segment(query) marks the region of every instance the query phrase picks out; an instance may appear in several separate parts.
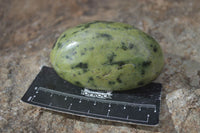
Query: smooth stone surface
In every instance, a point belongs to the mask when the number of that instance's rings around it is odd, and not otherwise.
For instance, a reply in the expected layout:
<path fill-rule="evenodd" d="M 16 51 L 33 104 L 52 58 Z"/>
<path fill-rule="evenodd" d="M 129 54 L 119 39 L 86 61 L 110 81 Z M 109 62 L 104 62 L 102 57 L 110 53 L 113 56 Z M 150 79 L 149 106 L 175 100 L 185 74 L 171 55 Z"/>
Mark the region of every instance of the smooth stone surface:
<path fill-rule="evenodd" d="M 83 24 L 67 30 L 60 36 L 55 44 L 51 53 L 51 62 L 58 75 L 64 79 L 72 83 L 81 87 L 85 87 L 90 89 L 101 90 L 107 90 L 111 91 L 118 90 L 126 90 L 135 88 L 146 85 L 157 77 L 160 73 L 162 69 L 164 64 L 164 60 L 162 51 L 158 43 L 151 37 L 145 33 L 138 29 L 137 29 L 130 25 L 122 23 L 115 22 L 99 21 L 95 21 L 89 23 Z"/>

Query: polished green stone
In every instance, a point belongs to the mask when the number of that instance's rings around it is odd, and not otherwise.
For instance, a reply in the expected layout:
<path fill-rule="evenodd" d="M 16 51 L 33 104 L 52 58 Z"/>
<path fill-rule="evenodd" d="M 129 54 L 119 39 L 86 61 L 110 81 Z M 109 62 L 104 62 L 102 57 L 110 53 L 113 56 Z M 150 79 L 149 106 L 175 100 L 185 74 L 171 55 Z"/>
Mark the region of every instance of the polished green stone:
<path fill-rule="evenodd" d="M 114 22 L 96 21 L 89 23 L 80 25 L 69 29 L 64 32 L 58 39 L 53 47 L 52 51 L 50 56 L 52 65 L 55 70 L 59 76 L 73 84 L 78 86 L 96 90 L 106 90 L 113 91 L 134 89 L 135 88 L 146 85 L 156 78 L 160 73 L 164 65 L 163 53 L 158 43 L 150 36 L 138 29 L 130 25 L 122 23 Z"/>

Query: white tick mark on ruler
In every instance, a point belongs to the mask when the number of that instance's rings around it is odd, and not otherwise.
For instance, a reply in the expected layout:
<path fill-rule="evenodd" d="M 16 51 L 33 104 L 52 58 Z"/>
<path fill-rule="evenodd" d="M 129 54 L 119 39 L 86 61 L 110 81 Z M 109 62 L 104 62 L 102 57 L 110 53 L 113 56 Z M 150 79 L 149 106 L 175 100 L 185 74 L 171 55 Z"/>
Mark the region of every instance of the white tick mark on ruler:
<path fill-rule="evenodd" d="M 129 115 L 127 115 L 126 119 L 128 120 L 129 119 Z"/>
<path fill-rule="evenodd" d="M 50 96 L 51 97 L 54 95 L 51 93 Z"/>
<path fill-rule="evenodd" d="M 36 94 L 40 92 L 36 91 Z"/>
<path fill-rule="evenodd" d="M 108 118 L 110 111 L 110 109 L 108 109 L 107 116 Z"/>
<path fill-rule="evenodd" d="M 71 102 L 68 108 L 70 111 L 72 104 Z"/>
<path fill-rule="evenodd" d="M 81 103 L 82 102 L 80 98 L 79 103 Z"/>
<path fill-rule="evenodd" d="M 139 108 L 139 111 L 141 111 L 141 105 Z"/>
<path fill-rule="evenodd" d="M 32 96 L 35 98 L 36 96 L 37 95 Z"/>
<path fill-rule="evenodd" d="M 66 102 L 67 98 L 67 97 L 65 97 L 64 99 Z"/>
<path fill-rule="evenodd" d="M 87 112 L 89 115 L 90 111 L 90 110 L 88 110 Z"/>
<path fill-rule="evenodd" d="M 93 105 L 95 106 L 96 104 L 96 100 Z"/>
<path fill-rule="evenodd" d="M 125 105 L 123 109 L 126 109 L 126 107 Z"/>
<path fill-rule="evenodd" d="M 156 107 L 154 110 L 154 113 L 156 113 Z"/>
<path fill-rule="evenodd" d="M 36 90 L 39 88 L 37 87 L 33 88 Z"/>
<path fill-rule="evenodd" d="M 111 104 L 109 102 L 109 107 L 111 107 Z"/>
<path fill-rule="evenodd" d="M 30 101 L 32 98 L 32 96 L 30 96 L 27 101 Z"/>
<path fill-rule="evenodd" d="M 149 120 L 150 115 L 148 113 L 147 115 L 147 123 Z"/>

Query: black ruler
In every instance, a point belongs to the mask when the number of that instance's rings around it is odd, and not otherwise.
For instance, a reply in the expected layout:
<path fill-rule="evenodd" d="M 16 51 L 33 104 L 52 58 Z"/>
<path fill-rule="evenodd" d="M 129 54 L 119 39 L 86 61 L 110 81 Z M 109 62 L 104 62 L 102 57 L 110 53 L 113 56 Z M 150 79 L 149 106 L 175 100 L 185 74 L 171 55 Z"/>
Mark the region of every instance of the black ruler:
<path fill-rule="evenodd" d="M 144 87 L 139 88 L 127 91 L 115 92 L 97 91 L 93 91 L 86 88 L 82 88 L 75 86 L 59 77 L 53 69 L 48 67 L 44 66 L 35 79 L 27 91 L 21 99 L 22 101 L 30 104 L 57 111 L 75 115 L 89 117 L 98 119 L 102 119 L 114 121 L 139 124 L 148 125 L 158 125 L 159 121 L 159 117 L 161 96 L 161 91 L 162 85 L 159 83 L 152 83 Z"/>

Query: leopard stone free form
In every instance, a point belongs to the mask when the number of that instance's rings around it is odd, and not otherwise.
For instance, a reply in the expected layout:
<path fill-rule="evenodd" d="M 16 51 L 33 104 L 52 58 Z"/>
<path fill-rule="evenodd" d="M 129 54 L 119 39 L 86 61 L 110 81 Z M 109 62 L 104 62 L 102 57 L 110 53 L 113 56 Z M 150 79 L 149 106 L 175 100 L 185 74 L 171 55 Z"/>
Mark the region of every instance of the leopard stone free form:
<path fill-rule="evenodd" d="M 98 21 L 86 23 L 67 30 L 59 37 L 52 50 L 50 56 L 52 65 L 55 70 L 59 76 L 71 83 L 78 86 L 96 90 L 117 91 L 133 89 L 138 87 L 143 86 L 149 83 L 157 77 L 160 73 L 164 65 L 163 53 L 158 43 L 151 37 L 145 33 L 138 29 L 130 25 L 122 23 L 114 22 Z"/>

